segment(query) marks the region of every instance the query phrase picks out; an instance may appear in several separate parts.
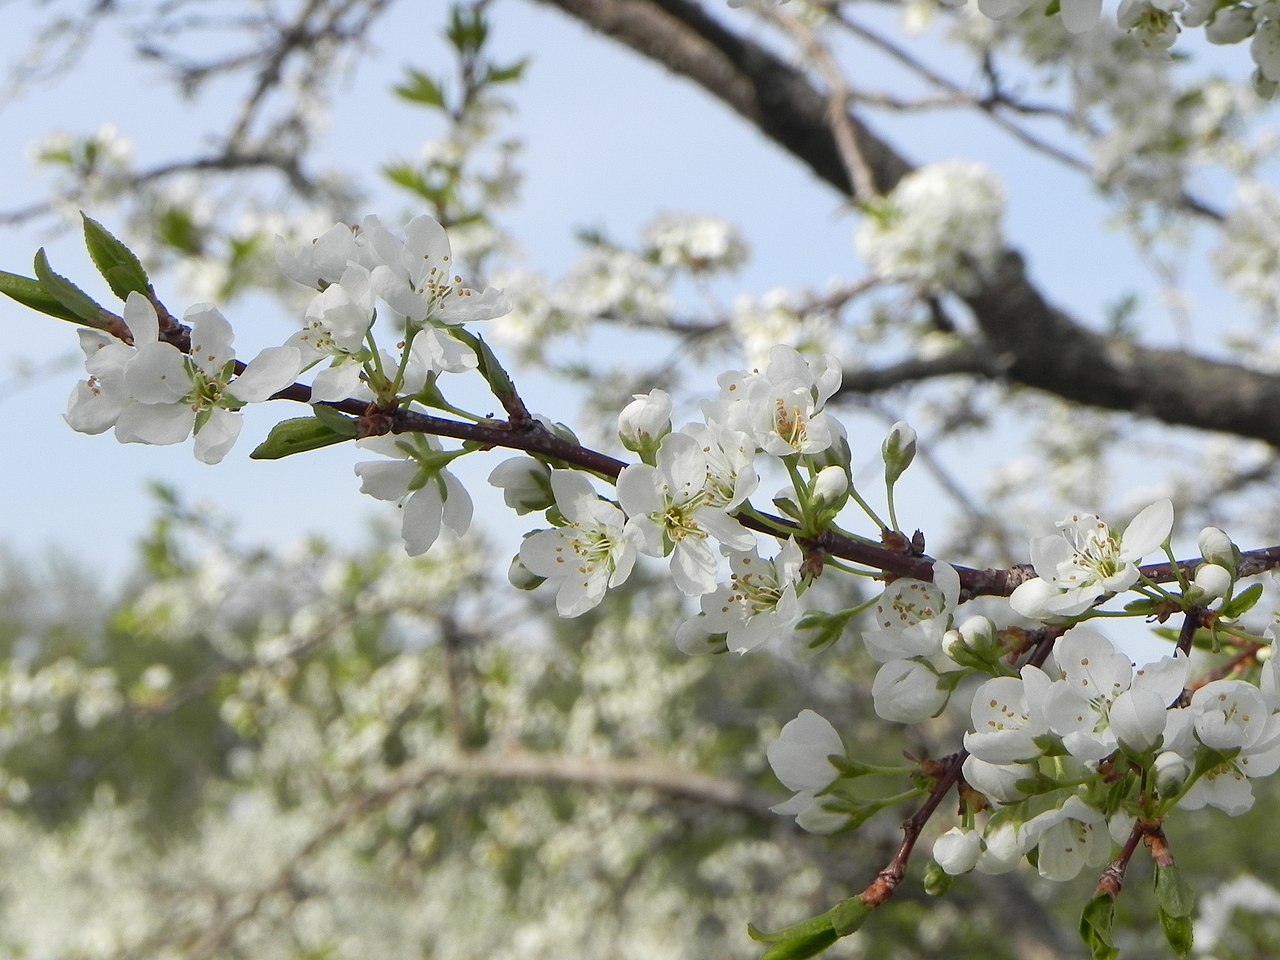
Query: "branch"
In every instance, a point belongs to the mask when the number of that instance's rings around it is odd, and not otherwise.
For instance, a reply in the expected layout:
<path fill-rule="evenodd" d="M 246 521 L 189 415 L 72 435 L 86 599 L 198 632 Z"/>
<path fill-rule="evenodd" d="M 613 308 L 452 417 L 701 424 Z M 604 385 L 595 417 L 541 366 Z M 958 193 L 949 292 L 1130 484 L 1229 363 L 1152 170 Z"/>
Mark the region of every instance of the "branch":
<path fill-rule="evenodd" d="M 1096 408 L 1129 411 L 1169 423 L 1253 438 L 1280 446 L 1280 418 L 1273 416 L 1280 403 L 1280 377 L 1182 351 L 1153 349 L 1094 333 L 1048 303 L 1027 277 L 1022 257 L 1011 248 L 979 289 L 964 298 L 999 365 L 1011 381 Z M 756 42 L 729 29 L 691 0 L 542 0 L 695 83 L 748 121 L 843 195 L 856 198 L 827 116 L 828 97 L 801 71 Z M 914 166 L 852 112 L 848 119 L 860 154 L 869 167 L 877 192 L 888 193 Z"/>

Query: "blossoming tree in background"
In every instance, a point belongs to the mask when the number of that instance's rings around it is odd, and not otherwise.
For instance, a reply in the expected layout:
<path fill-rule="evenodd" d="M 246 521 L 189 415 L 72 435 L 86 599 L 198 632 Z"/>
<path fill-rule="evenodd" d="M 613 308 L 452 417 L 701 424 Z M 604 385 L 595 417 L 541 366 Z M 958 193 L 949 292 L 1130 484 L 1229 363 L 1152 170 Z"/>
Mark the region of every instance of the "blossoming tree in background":
<path fill-rule="evenodd" d="M 408 556 L 454 550 L 473 522 L 473 499 L 452 465 L 500 451 L 489 480 L 534 528 L 512 554 L 509 582 L 531 591 L 549 582 L 560 617 L 588 621 L 652 591 L 684 599 L 630 641 L 663 645 L 728 674 L 757 659 L 810 657 L 811 680 L 757 754 L 793 795 L 770 806 L 805 831 L 880 844 L 882 860 L 797 917 L 780 918 L 781 894 L 748 933 L 766 960 L 805 957 L 866 942 L 874 914 L 915 882 L 934 897 L 1018 872 L 1061 884 L 1088 877 L 1075 903 L 1081 938 L 1096 959 L 1119 955 L 1116 901 L 1142 855 L 1155 885 L 1147 919 L 1178 957 L 1193 953 L 1197 905 L 1171 837 L 1189 819 L 1248 814 L 1263 783 L 1280 768 L 1280 681 L 1263 583 L 1280 562 L 1275 504 L 1264 514 L 1238 493 L 1275 476 L 1276 458 L 1241 441 L 1277 442 L 1274 375 L 1241 357 L 1216 359 L 1141 341 L 1119 313 L 1106 336 L 1049 304 L 1003 236 L 1004 192 L 995 173 L 977 164 L 948 160 L 914 169 L 860 118 L 858 77 L 841 69 L 838 53 L 850 37 L 889 52 L 927 85 L 986 114 L 1033 150 L 1095 178 L 1140 246 L 1163 265 L 1183 223 L 1205 221 L 1225 231 L 1215 256 L 1225 282 L 1264 312 L 1249 348 L 1255 362 L 1274 333 L 1276 240 L 1260 211 L 1280 206 L 1261 180 L 1247 179 L 1229 215 L 1192 191 L 1197 163 L 1260 175 L 1272 145 L 1249 125 L 1280 79 L 1279 27 L 1268 6 L 1122 3 L 1113 31 L 1094 4 L 978 4 L 978 12 L 913 3 L 911 18 L 947 18 L 956 42 L 979 53 L 985 72 L 980 93 L 965 90 L 857 20 L 855 4 L 752 9 L 804 58 L 796 66 L 692 2 L 557 0 L 555 5 L 707 87 L 858 205 L 855 247 L 868 275 L 823 292 L 791 291 L 677 320 L 674 290 L 741 266 L 746 247 L 727 225 L 669 215 L 654 221 L 636 252 L 599 237 L 558 289 L 500 270 L 500 240 L 490 212 L 511 179 L 509 148 L 486 170 L 502 90 L 523 68 L 487 60 L 486 3 L 453 9 L 446 32 L 459 61 L 455 97 L 432 75 L 414 72 L 398 93 L 449 118 L 447 149 L 388 173 L 432 209 L 397 227 L 372 214 L 263 242 L 282 275 L 308 291 L 295 332 L 246 363 L 234 358 L 232 324 L 212 302 L 173 312 L 136 253 L 93 218 L 82 218 L 88 253 L 116 301 L 89 295 L 37 253 L 32 276 L 0 274 L 0 291 L 35 311 L 78 324 L 85 368 L 65 414 L 73 429 L 142 444 L 193 443 L 197 459 L 214 465 L 232 450 L 248 403 L 308 405 L 272 429 L 251 456 L 271 460 L 350 443 L 384 457 L 354 464 L 362 492 L 393 505 Z M 457 622 L 442 620 L 445 736 L 415 715 L 421 660 L 395 660 L 367 673 L 371 693 L 333 679 L 345 671 L 307 659 L 327 640 L 328 594 L 350 594 L 352 623 L 417 608 L 331 571 L 306 605 L 289 600 L 276 618 L 256 614 L 249 652 L 224 643 L 237 689 L 216 710 L 235 735 L 287 752 L 267 727 L 288 718 L 300 736 L 332 747 L 307 751 L 320 787 L 293 762 L 231 757 L 293 799 L 313 788 L 340 798 L 246 907 L 214 908 L 187 954 L 180 938 L 114 932 L 122 948 L 199 956 L 237 942 L 265 899 L 305 899 L 319 849 L 333 836 L 382 829 L 367 812 L 386 807 L 389 827 L 433 819 L 427 782 L 440 775 L 631 785 L 757 814 L 761 804 L 694 774 L 540 759 L 532 744 L 561 737 L 554 724 L 516 718 L 528 691 L 465 700 L 456 677 Z M 614 436 L 594 443 L 528 406 L 502 353 L 553 358 L 556 340 L 596 322 L 664 329 L 695 363 L 654 374 L 661 383 L 629 392 L 611 368 L 580 370 L 599 404 L 616 398 Z M 1031 387 L 1055 399 L 1028 402 L 1031 499 L 1063 508 L 1047 519 L 1013 494 L 1014 476 L 996 474 L 987 503 L 975 503 L 905 420 L 888 417 L 874 445 L 846 423 L 841 406 L 906 384 L 962 375 L 994 383 L 995 399 L 975 398 L 972 381 L 921 406 L 939 445 L 978 427 L 1005 434 L 1006 401 Z M 1172 477 L 1121 512 L 1080 502 L 1110 495 L 1094 476 L 1125 437 L 1067 403 L 1132 413 L 1233 438 L 1209 470 L 1196 458 L 1195 484 Z M 1193 96 L 1166 90 L 1179 23 L 1221 43 L 1249 41 L 1255 69 L 1244 85 L 1202 79 Z M 936 535 L 899 520 L 922 509 L 894 494 L 925 463 L 970 523 Z M 1009 52 L 1071 82 L 1068 105 L 1037 103 L 1008 93 L 998 63 Z M 128 697 L 104 697 L 103 716 L 172 708 L 225 682 L 171 697 L 158 664 Z M 1138 665 L 1111 634 L 1119 623 L 1148 623 L 1168 648 Z M 1089 162 L 1022 122 L 1023 115 L 1060 123 L 1094 154 Z M 872 716 L 843 727 L 823 712 L 862 693 Z M 498 413 L 460 406 L 461 379 L 482 380 Z M 672 392 L 693 388 L 703 400 L 680 425 Z M 191 610 L 191 577 L 174 579 L 168 603 Z M 410 865 L 439 838 L 405 832 Z M 738 350 L 741 363 L 713 370 L 715 347 Z M 153 231 L 157 260 L 185 252 Z M 902 824 L 895 841 L 876 831 L 891 810 Z M 222 292 L 234 294 L 249 266 L 228 269 Z M 332 936 L 316 952 L 366 949 Z M 501 689 L 513 669 L 504 663 L 485 678 Z M 697 730 L 672 751 L 698 756 Z M 507 714 L 516 749 L 489 713 Z M 465 604 L 465 576 L 450 601 Z"/>

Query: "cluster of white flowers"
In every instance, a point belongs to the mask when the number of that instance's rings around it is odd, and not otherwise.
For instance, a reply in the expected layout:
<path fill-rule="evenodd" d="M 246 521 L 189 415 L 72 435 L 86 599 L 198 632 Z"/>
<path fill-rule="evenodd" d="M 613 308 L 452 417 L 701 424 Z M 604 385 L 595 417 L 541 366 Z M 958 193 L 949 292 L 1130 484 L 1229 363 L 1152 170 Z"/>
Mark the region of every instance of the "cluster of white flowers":
<path fill-rule="evenodd" d="M 787 490 L 784 496 L 829 507 L 848 493 L 847 452 L 843 427 L 823 409 L 840 382 L 840 368 L 830 356 L 811 361 L 789 347 L 779 345 L 762 371 L 727 373 L 720 378 L 720 397 L 704 404 L 704 420 L 673 431 L 670 424 L 671 400 L 662 390 L 636 397 L 619 418 L 619 436 L 644 461 L 624 468 L 617 481 L 617 504 L 601 499 L 582 475 L 556 471 L 550 474 L 559 526 L 532 534 L 521 547 L 520 562 L 536 577 L 559 581 L 558 606 L 562 615 L 575 616 L 599 604 L 607 588 L 625 581 L 638 554 L 669 559 L 673 580 L 685 595 L 701 598 L 701 612 L 682 627 L 677 640 L 688 653 L 727 647 L 741 653 L 788 632 L 800 616 L 798 596 L 803 589 L 801 549 L 792 539 L 772 558 L 760 557 L 755 536 L 732 516 L 758 488 L 755 457 L 763 455 L 789 462 L 808 461 L 812 477 L 804 491 Z M 490 479 L 503 487 L 509 503 L 538 503 L 538 480 L 519 482 L 519 470 L 507 462 Z M 731 575 L 726 583 L 718 579 L 726 560 Z M 829 456 L 845 464 L 815 462 Z"/>
<path fill-rule="evenodd" d="M 909 283 L 930 291 L 948 290 L 968 291 L 993 270 L 1004 246 L 1001 225 L 1006 197 L 999 181 L 986 166 L 961 161 L 947 161 L 926 165 L 904 177 L 887 197 L 864 205 L 865 216 L 855 235 L 856 251 L 876 275 L 887 281 Z"/>
<path fill-rule="evenodd" d="M 1214 256 L 1214 263 L 1223 281 L 1241 297 L 1270 320 L 1280 317 L 1280 196 L 1273 188 L 1256 181 L 1246 181 L 1239 186 L 1235 204 L 1229 215 L 1222 234 L 1222 243 Z"/>
<path fill-rule="evenodd" d="M 1092 513 L 1075 512 L 1029 546 L 1034 573 L 1009 595 L 1006 626 L 998 609 L 962 618 L 962 574 L 943 561 L 933 561 L 928 580 L 890 576 L 861 640 L 879 666 L 871 688 L 874 712 L 889 723 L 917 724 L 941 714 L 958 690 L 972 691 L 971 722 L 952 771 L 987 802 L 964 805 L 961 824 L 938 839 L 933 857 L 946 874 L 1008 871 L 1030 854 L 1044 877 L 1064 881 L 1104 862 L 1139 822 L 1157 820 L 1176 807 L 1243 813 L 1254 802 L 1249 780 L 1280 770 L 1280 659 L 1267 658 L 1255 683 L 1243 675 L 1191 682 L 1186 649 L 1138 668 L 1104 636 L 1080 622 L 1121 592 L 1139 594 L 1132 616 L 1204 615 L 1232 622 L 1245 607 L 1233 603 L 1240 553 L 1223 531 L 1206 527 L 1198 541 L 1203 562 L 1184 572 L 1175 592 L 1144 576 L 1139 564 L 1156 550 L 1168 553 L 1175 512 L 1167 499 L 1141 510 L 1122 533 Z M 844 426 L 826 408 L 841 386 L 840 362 L 776 343 L 758 368 L 723 373 L 699 420 L 674 430 L 672 398 L 661 389 L 635 396 L 618 417 L 618 437 L 639 461 L 620 469 L 613 500 L 599 493 L 590 477 L 546 458 L 518 457 L 498 465 L 489 478 L 516 513 L 544 512 L 548 525 L 525 538 L 509 575 L 522 588 L 553 582 L 561 616 L 582 616 L 629 577 L 640 555 L 667 561 L 674 584 L 700 608 L 677 629 L 675 643 L 687 653 L 754 651 L 794 631 L 819 557 L 807 544 L 823 534 L 846 503 L 855 500 L 883 534 L 885 525 L 851 485 L 851 453 Z M 76 386 L 66 419 L 89 434 L 112 429 L 123 442 L 176 443 L 194 433 L 197 457 L 216 463 L 235 441 L 243 405 L 271 398 L 310 368 L 323 365 L 310 387 L 312 401 L 363 400 L 409 406 L 426 400 L 439 374 L 471 371 L 481 363 L 459 325 L 501 316 L 510 304 L 498 289 L 472 290 L 453 273 L 450 241 L 433 218 L 416 217 L 397 238 L 370 216 L 357 229 L 338 223 L 301 250 L 277 250 L 285 275 L 315 290 L 299 330 L 246 365 L 235 362 L 230 326 L 211 305 L 189 309 L 190 352 L 178 349 L 147 296 L 130 293 L 123 312 L 132 343 L 82 330 L 88 378 Z M 1000 250 L 1000 189 L 982 168 L 942 163 L 907 178 L 859 230 L 859 248 L 887 279 L 958 290 L 992 268 Z M 355 465 L 362 492 L 401 507 L 404 547 L 411 556 L 427 552 L 446 527 L 460 536 L 471 525 L 472 498 L 448 466 L 468 449 L 447 450 L 431 435 L 364 436 L 357 443 L 385 458 Z M 838 830 L 874 812 L 846 782 L 868 772 L 827 720 L 807 709 L 784 727 L 766 757 L 793 797 L 775 808 L 817 833 Z M 733 245 L 703 224 L 657 224 L 650 239 L 658 261 L 726 263 Z M 773 471 L 790 480 L 771 500 L 796 526 L 773 555 L 763 557 L 752 527 L 771 529 L 748 501 Z M 919 441 L 907 423 L 895 423 L 880 451 L 894 527 L 893 485 L 912 462 Z M 351 730 L 335 754 L 358 766 L 382 748 L 383 726 Z M 376 705 L 413 695 L 422 677 L 393 670 L 368 695 Z M 228 723 L 251 725 L 263 692 L 252 684 L 224 706 Z M 374 336 L 379 310 L 390 319 L 399 355 L 380 350 Z M 592 309 L 623 309 L 611 293 Z M 262 663 L 261 684 L 273 683 L 272 663 Z"/>
<path fill-rule="evenodd" d="M 499 289 L 470 290 L 453 271 L 451 246 L 442 226 L 428 215 L 411 219 L 401 240 L 370 215 L 356 229 L 339 222 L 298 251 L 277 240 L 277 261 L 284 275 L 317 291 L 305 311 L 303 326 L 282 345 L 265 349 L 247 365 L 236 364 L 231 326 L 212 304 L 195 305 L 184 314 L 192 342 L 187 353 L 162 336 L 156 308 L 142 293 L 130 293 L 122 316 L 132 338 L 131 345 L 95 330 L 80 330 L 88 377 L 74 389 L 65 418 L 74 429 L 94 435 L 113 428 L 119 441 L 161 445 L 181 442 L 194 433 L 196 457 L 205 463 L 218 463 L 235 443 L 243 421 L 239 411 L 248 403 L 265 401 L 292 384 L 305 371 L 327 361 L 310 386 L 313 402 L 392 395 L 411 398 L 436 374 L 465 372 L 478 366 L 474 351 L 450 333 L 456 325 L 498 317 L 511 308 Z M 472 508 L 469 494 L 445 467 L 456 454 L 443 451 L 435 439 L 419 436 L 367 438 L 360 444 L 394 460 L 358 464 L 363 492 L 403 508 L 402 532 L 408 552 L 417 555 L 429 548 L 444 526 L 460 534 L 469 526 Z M 372 335 L 379 304 L 391 321 L 391 332 L 404 345 L 400 358 L 380 352 Z"/>
<path fill-rule="evenodd" d="M 714 216 L 685 214 L 662 214 L 655 218 L 643 231 L 643 240 L 654 258 L 661 266 L 668 268 L 682 267 L 694 274 L 733 270 L 742 265 L 747 257 L 747 246 L 738 230 L 725 220 Z"/>

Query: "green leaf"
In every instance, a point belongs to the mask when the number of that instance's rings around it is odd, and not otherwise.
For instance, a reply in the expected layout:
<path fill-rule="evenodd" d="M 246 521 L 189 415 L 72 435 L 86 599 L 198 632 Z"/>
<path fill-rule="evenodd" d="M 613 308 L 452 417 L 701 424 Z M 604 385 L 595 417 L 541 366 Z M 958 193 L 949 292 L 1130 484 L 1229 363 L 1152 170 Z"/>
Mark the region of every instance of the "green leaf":
<path fill-rule="evenodd" d="M 123 301 L 132 291 L 148 295 L 152 289 L 147 274 L 140 261 L 132 251 L 102 226 L 82 212 L 86 247 L 93 262 L 114 293 Z"/>
<path fill-rule="evenodd" d="M 1082 914 L 1080 924 L 1080 934 L 1083 941 L 1089 949 L 1093 960 L 1117 960 L 1119 952 L 1111 942 L 1111 933 L 1114 917 L 1114 898 L 1106 893 L 1099 893 L 1088 902 Z"/>
<path fill-rule="evenodd" d="M 1166 865 L 1156 864 L 1154 882 L 1160 923 L 1168 943 L 1178 957 L 1184 958 L 1190 955 L 1193 942 L 1193 928 L 1192 917 L 1195 907 L 1195 893 L 1175 865 L 1171 864 Z"/>
<path fill-rule="evenodd" d="M 313 404 L 312 408 L 316 417 L 336 433 L 351 437 L 356 437 L 358 430 L 357 424 L 354 419 L 343 414 L 334 408 L 323 404 Z"/>
<path fill-rule="evenodd" d="M 1224 604 L 1219 613 L 1222 618 L 1235 619 L 1252 609 L 1263 593 L 1263 584 L 1255 583 L 1247 589 L 1233 598 L 1229 602 Z"/>
<path fill-rule="evenodd" d="M 494 396 L 500 400 L 506 397 L 516 396 L 516 390 L 509 375 L 489 346 L 479 336 L 472 334 L 461 327 L 454 327 L 451 331 L 455 337 L 468 345 L 476 353 L 478 360 L 478 371 L 488 383 Z"/>
<path fill-rule="evenodd" d="M 494 65 L 489 65 L 486 71 L 485 78 L 489 84 L 497 84 L 509 82 L 520 79 L 529 62 L 529 58 L 525 57 L 506 67 L 498 67 Z"/>
<path fill-rule="evenodd" d="M 81 323 L 81 318 L 66 308 L 56 299 L 47 292 L 38 280 L 0 270 L 0 292 L 27 307 L 41 313 L 72 322 Z M 101 329 L 103 325 L 95 323 L 91 325 Z"/>
<path fill-rule="evenodd" d="M 1176 917 L 1189 917 L 1194 913 L 1196 897 L 1195 893 L 1174 864 L 1164 865 L 1156 864 L 1154 882 L 1157 901 L 1160 907 Z"/>
<path fill-rule="evenodd" d="M 1154 600 L 1147 598 L 1140 598 L 1126 603 L 1123 608 L 1126 613 L 1147 615 L 1155 612 L 1156 604 Z"/>
<path fill-rule="evenodd" d="M 317 449 L 346 441 L 355 436 L 354 431 L 336 430 L 318 416 L 286 420 L 273 427 L 268 436 L 250 455 L 251 459 L 262 460 L 280 459 L 284 457 Z"/>
<path fill-rule="evenodd" d="M 36 275 L 43 289 L 64 308 L 69 311 L 81 322 L 102 329 L 106 327 L 101 316 L 106 312 L 100 305 L 69 280 L 52 271 L 44 248 L 40 248 L 35 257 L 34 266 Z"/>
<path fill-rule="evenodd" d="M 441 108 L 445 108 L 445 99 L 442 87 L 427 75 L 419 71 L 411 69 L 407 71 L 408 77 L 407 81 L 396 86 L 393 91 L 402 98 L 411 102 L 420 103 L 430 106 Z"/>

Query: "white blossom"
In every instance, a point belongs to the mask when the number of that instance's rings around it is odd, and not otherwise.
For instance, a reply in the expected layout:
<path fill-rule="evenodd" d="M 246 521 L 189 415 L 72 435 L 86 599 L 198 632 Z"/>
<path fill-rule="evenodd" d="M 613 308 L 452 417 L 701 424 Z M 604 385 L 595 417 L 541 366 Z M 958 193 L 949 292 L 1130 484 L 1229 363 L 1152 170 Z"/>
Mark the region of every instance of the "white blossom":
<path fill-rule="evenodd" d="M 887 281 L 908 283 L 930 291 L 952 290 L 963 293 L 975 289 L 981 278 L 991 275 L 1004 247 L 1001 225 L 1005 201 L 1003 188 L 994 174 L 983 165 L 954 160 L 926 165 L 905 176 L 884 200 L 868 210 L 854 236 L 858 254 L 876 275 Z M 1074 4 L 1063 3 L 1064 19 L 1068 8 Z M 1101 0 L 1080 0 L 1086 4 Z"/>
<path fill-rule="evenodd" d="M 1020 584 L 1010 597 L 1010 604 L 1016 612 L 1032 619 L 1075 616 L 1085 611 L 1104 595 L 1128 589 L 1138 578 L 1137 562 L 1161 545 L 1169 536 L 1173 520 L 1173 505 L 1166 498 L 1148 506 L 1135 517 L 1121 537 L 1095 514 L 1074 514 L 1056 525 L 1063 531 L 1060 535 L 1035 538 L 1031 543 L 1031 561 L 1039 577 Z"/>
<path fill-rule="evenodd" d="M 834 727 L 816 712 L 806 709 L 784 726 L 778 738 L 766 749 L 767 758 L 777 777 L 787 788 L 796 791 L 790 800 L 770 808 L 776 812 L 796 816 L 797 823 L 809 832 L 830 833 L 848 822 L 845 815 L 823 810 L 820 794 L 830 787 L 841 773 L 830 761 L 829 756 L 845 756 L 845 747 Z"/>
<path fill-rule="evenodd" d="M 357 442 L 359 446 L 392 458 L 388 461 L 367 461 L 355 465 L 355 472 L 361 479 L 361 492 L 381 500 L 397 503 L 402 512 L 401 533 L 406 552 L 411 556 L 423 555 L 435 542 L 444 526 L 460 537 L 469 528 L 473 510 L 471 499 L 463 484 L 440 463 L 441 447 L 435 438 L 418 433 L 367 438 Z"/>
<path fill-rule="evenodd" d="M 701 614 L 683 624 L 677 634 L 677 645 L 687 652 L 700 652 L 702 647 L 697 641 L 707 636 L 725 633 L 729 651 L 740 653 L 756 648 L 770 639 L 787 635 L 799 619 L 800 611 L 797 593 L 803 556 L 794 539 L 788 539 L 774 559 L 762 559 L 755 548 L 747 552 L 730 553 L 730 583 L 718 585 L 715 591 L 701 597 Z"/>
<path fill-rule="evenodd" d="M 551 474 L 551 483 L 558 509 L 567 522 L 565 526 L 537 532 L 522 542 L 519 559 L 537 576 L 562 580 L 557 596 L 557 608 L 562 617 L 576 617 L 598 605 L 608 588 L 625 582 L 632 569 L 636 554 L 635 547 L 624 535 L 625 515 L 616 505 L 600 498 L 585 476 L 570 470 L 554 470 Z"/>
<path fill-rule="evenodd" d="M 687 595 L 698 596 L 715 591 L 718 559 L 711 543 L 712 537 L 734 550 L 747 551 L 755 547 L 754 535 L 712 502 L 708 494 L 708 455 L 696 439 L 687 434 L 676 432 L 663 439 L 653 466 L 635 463 L 622 470 L 617 483 L 618 500 L 627 515 L 627 530 L 641 552 L 653 557 L 671 556 L 671 570 L 677 587 Z"/>

